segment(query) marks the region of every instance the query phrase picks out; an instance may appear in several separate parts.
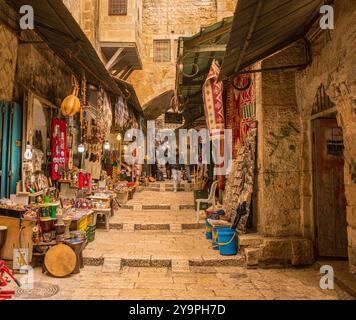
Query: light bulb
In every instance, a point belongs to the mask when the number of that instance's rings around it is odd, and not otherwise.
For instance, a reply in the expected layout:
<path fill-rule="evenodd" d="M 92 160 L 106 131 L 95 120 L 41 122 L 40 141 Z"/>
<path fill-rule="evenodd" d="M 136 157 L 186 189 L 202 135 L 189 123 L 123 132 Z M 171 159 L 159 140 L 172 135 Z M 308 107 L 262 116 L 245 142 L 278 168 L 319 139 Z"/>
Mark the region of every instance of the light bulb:
<path fill-rule="evenodd" d="M 83 144 L 80 144 L 78 147 L 78 152 L 80 153 L 84 153 L 85 149 L 85 148 Z"/>
<path fill-rule="evenodd" d="M 122 140 L 122 137 L 120 133 L 117 135 L 117 140 L 120 141 Z"/>
<path fill-rule="evenodd" d="M 27 160 L 31 160 L 33 156 L 31 149 L 31 146 L 29 142 L 27 142 L 26 147 L 25 153 L 24 154 L 24 158 Z"/>
<path fill-rule="evenodd" d="M 128 149 L 126 145 L 124 147 L 125 152 L 126 150 L 127 152 L 127 148 Z"/>
<path fill-rule="evenodd" d="M 109 141 L 106 141 L 104 144 L 104 150 L 110 150 L 110 145 Z"/>

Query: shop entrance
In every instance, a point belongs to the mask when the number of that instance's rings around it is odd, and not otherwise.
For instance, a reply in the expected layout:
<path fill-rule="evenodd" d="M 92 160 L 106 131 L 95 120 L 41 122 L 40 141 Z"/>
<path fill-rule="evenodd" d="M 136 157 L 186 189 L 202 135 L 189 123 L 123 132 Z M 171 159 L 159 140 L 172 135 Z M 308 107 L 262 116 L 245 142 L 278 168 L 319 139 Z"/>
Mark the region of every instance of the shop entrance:
<path fill-rule="evenodd" d="M 323 118 L 313 120 L 313 161 L 314 183 L 314 210 L 316 241 L 316 252 L 318 257 L 347 258 L 347 233 L 346 210 L 346 202 L 344 180 L 344 158 L 343 135 L 342 128 L 339 127 L 335 118 Z"/>

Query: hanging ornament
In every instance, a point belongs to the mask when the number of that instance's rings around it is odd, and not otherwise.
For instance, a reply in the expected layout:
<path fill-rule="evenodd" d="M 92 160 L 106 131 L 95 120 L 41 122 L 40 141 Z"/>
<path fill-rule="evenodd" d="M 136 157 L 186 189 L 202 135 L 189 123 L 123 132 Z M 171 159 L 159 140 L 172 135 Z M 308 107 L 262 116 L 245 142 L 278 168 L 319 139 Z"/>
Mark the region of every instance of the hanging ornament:
<path fill-rule="evenodd" d="M 31 147 L 30 142 L 27 142 L 26 147 L 26 149 L 24 153 L 24 158 L 27 160 L 31 160 L 33 156 L 31 149 Z"/>

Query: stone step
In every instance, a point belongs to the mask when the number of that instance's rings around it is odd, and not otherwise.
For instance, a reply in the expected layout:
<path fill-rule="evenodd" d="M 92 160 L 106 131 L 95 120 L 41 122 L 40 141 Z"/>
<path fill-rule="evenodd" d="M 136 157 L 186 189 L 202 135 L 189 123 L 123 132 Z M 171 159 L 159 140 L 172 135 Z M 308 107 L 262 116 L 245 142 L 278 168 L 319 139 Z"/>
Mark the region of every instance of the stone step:
<path fill-rule="evenodd" d="M 142 211 L 147 210 L 160 210 L 158 211 L 167 210 L 176 210 L 174 211 L 181 210 L 194 210 L 195 206 L 192 204 L 181 204 L 177 205 L 163 204 L 149 204 L 135 203 L 132 203 L 128 204 L 123 204 L 119 207 L 124 210 Z"/>
<path fill-rule="evenodd" d="M 172 268 L 172 272 L 189 272 L 189 267 L 215 267 L 238 266 L 245 266 L 245 259 L 243 255 L 239 254 L 233 256 L 226 256 L 214 257 L 208 256 L 195 259 L 169 258 L 156 258 L 149 256 L 115 257 L 111 256 L 105 257 L 84 257 L 84 264 L 88 266 L 103 266 L 102 272 L 116 272 L 120 271 L 122 267 L 148 267 L 152 268 L 165 267 Z"/>
<path fill-rule="evenodd" d="M 181 232 L 185 230 L 198 230 L 205 229 L 205 225 L 202 221 L 201 223 L 176 223 L 170 224 L 166 223 L 142 224 L 137 223 L 133 224 L 117 223 L 109 223 L 110 230 L 117 230 L 129 232 L 139 231 L 156 230 L 175 232 Z M 98 229 L 105 229 L 105 223 L 98 223 L 97 226 Z M 130 227 L 126 226 L 130 224 Z"/>

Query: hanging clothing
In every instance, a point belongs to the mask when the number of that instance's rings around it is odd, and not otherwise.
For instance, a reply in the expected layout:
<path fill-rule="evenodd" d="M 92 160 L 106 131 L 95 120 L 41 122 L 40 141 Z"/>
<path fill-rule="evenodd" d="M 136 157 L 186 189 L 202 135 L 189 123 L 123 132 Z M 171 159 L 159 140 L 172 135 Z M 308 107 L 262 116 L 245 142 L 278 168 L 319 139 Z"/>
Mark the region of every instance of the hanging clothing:
<path fill-rule="evenodd" d="M 213 60 L 211 68 L 202 89 L 203 95 L 205 114 L 208 129 L 210 130 L 211 139 L 220 139 L 222 134 L 224 133 L 225 123 L 224 113 L 223 96 L 223 83 L 217 80 L 220 72 L 220 67 L 217 61 Z M 220 130 L 217 132 L 213 133 L 212 130 Z"/>

